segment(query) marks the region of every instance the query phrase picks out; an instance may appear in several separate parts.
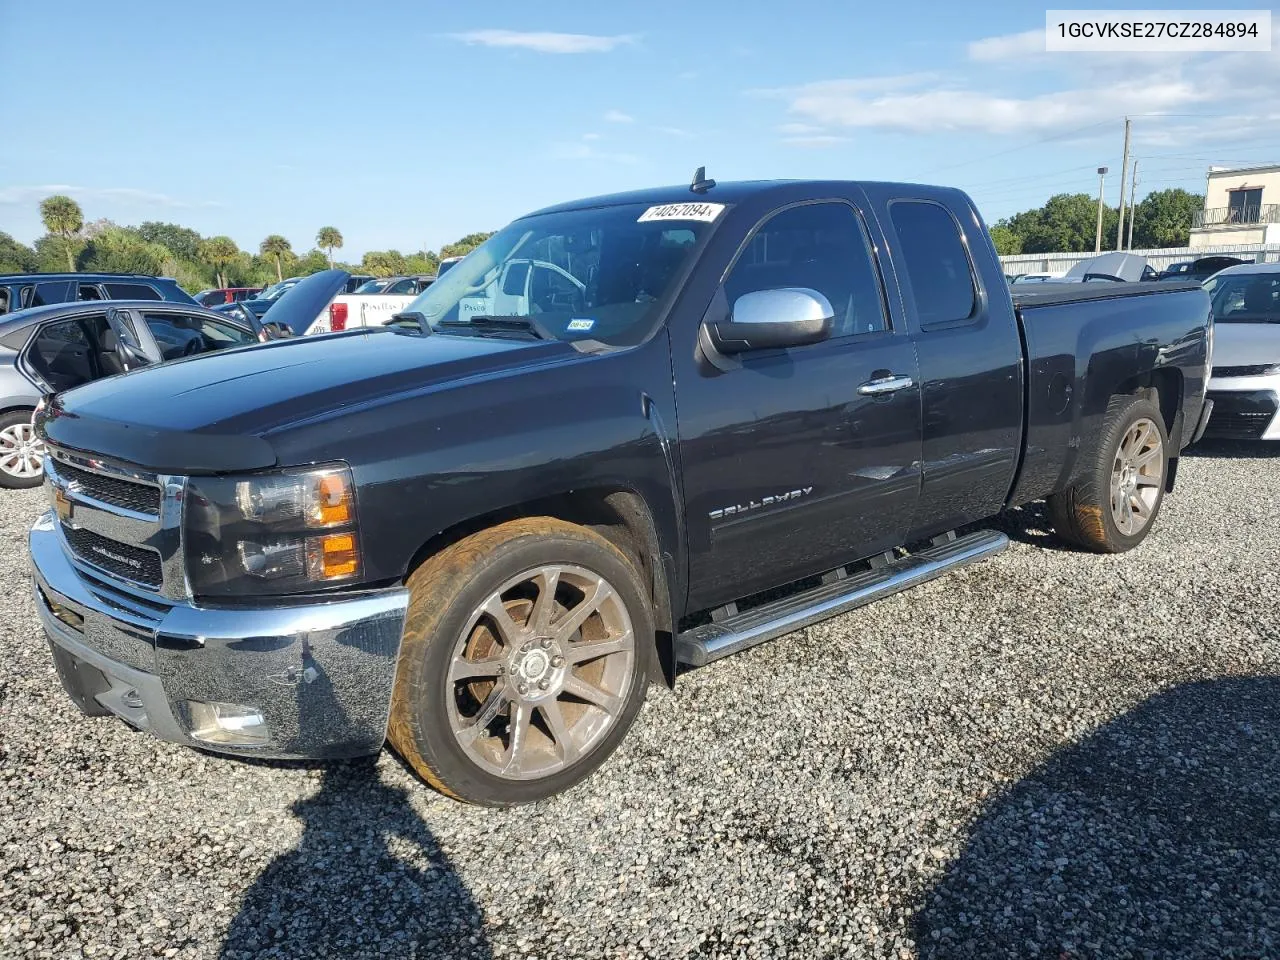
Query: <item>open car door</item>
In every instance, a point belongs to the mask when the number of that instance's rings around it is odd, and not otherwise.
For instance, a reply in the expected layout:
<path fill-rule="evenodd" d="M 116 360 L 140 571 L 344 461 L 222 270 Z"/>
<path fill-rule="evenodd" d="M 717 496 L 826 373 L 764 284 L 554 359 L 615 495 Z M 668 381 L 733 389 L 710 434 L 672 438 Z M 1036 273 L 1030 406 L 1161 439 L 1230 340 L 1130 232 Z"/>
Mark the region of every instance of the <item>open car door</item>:
<path fill-rule="evenodd" d="M 117 308 L 107 311 L 107 329 L 101 335 L 100 349 L 103 368 L 109 375 L 126 372 L 163 360 L 158 347 L 151 336 L 141 337 L 135 328 L 133 319 L 128 311 Z"/>

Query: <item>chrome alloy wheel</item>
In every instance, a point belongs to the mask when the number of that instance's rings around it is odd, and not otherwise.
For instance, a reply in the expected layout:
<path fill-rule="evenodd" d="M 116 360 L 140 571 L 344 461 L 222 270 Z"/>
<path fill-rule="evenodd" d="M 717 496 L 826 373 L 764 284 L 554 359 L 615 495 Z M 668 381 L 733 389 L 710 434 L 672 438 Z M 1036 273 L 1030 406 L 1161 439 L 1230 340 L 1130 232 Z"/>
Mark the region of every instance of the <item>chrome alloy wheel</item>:
<path fill-rule="evenodd" d="M 1142 418 L 1133 423 L 1123 436 L 1114 460 L 1111 478 L 1111 506 L 1113 519 L 1120 533 L 1126 536 L 1133 536 L 1142 531 L 1150 521 L 1158 503 L 1164 483 L 1165 463 L 1160 431 L 1153 421 L 1147 418 Z"/>
<path fill-rule="evenodd" d="M 618 592 L 598 574 L 574 565 L 545 565 L 515 576 L 498 588 L 474 611 L 454 648 L 447 680 L 449 720 L 458 743 L 471 760 L 487 772 L 507 779 L 528 780 L 556 774 L 585 757 L 612 727 L 627 698 L 634 671 L 635 639 L 631 618 Z"/>
<path fill-rule="evenodd" d="M 43 443 L 36 434 L 32 422 L 19 422 L 0 430 L 0 470 L 11 476 L 27 480 L 37 477 L 41 474 L 44 451 Z"/>

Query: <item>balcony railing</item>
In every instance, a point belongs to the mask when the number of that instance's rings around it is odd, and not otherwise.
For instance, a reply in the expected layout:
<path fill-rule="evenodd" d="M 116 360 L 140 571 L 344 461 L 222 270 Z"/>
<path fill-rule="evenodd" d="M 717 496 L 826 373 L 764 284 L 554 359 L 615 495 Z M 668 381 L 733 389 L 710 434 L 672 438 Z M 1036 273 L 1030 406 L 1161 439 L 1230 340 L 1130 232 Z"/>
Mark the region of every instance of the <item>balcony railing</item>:
<path fill-rule="evenodd" d="M 1243 207 L 1212 208 L 1194 212 L 1193 227 L 1197 228 L 1221 225 L 1260 224 L 1280 223 L 1280 204 L 1263 204 Z"/>

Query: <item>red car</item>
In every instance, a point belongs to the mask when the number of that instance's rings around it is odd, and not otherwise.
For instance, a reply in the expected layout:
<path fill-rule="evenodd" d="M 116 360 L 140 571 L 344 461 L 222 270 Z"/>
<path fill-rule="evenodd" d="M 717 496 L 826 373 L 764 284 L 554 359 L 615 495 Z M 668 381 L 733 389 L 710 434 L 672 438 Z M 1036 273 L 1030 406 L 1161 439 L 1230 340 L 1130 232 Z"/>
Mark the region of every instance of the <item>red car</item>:
<path fill-rule="evenodd" d="M 209 307 L 227 303 L 233 303 L 252 298 L 261 292 L 262 288 L 232 287 L 206 290 L 199 293 L 195 298 L 197 302 L 204 306 Z"/>

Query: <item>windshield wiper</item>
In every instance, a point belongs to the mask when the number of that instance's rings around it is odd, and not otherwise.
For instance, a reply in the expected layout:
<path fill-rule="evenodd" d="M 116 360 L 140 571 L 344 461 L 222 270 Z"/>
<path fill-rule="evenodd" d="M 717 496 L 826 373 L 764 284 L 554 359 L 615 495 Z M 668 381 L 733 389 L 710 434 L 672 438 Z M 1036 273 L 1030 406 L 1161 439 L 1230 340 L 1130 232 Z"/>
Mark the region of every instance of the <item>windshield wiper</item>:
<path fill-rule="evenodd" d="M 538 339 L 550 339 L 546 332 L 527 316 L 494 316 L 474 315 L 462 320 L 436 320 L 436 326 L 462 328 L 471 328 L 488 331 L 505 331 L 529 333 Z"/>

